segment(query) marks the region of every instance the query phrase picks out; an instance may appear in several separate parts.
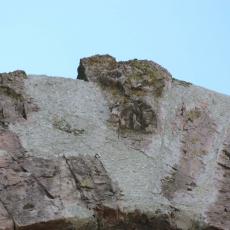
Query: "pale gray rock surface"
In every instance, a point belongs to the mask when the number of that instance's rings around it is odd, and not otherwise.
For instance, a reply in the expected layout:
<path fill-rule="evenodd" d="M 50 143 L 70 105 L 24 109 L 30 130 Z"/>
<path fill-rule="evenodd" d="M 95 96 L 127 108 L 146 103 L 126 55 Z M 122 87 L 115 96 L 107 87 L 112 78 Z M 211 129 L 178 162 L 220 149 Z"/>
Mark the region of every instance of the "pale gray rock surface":
<path fill-rule="evenodd" d="M 6 230 L 19 229 L 49 229 L 53 230 L 76 229 L 180 229 L 184 230 L 209 229 L 230 230 L 230 97 L 184 82 L 173 79 L 169 72 L 154 62 L 133 60 L 125 62 L 118 62 L 110 55 L 98 56 L 81 59 L 78 71 L 79 75 L 77 80 L 64 78 L 32 75 L 27 76 L 22 72 L 0 75 L 0 123 L 0 229 Z"/>

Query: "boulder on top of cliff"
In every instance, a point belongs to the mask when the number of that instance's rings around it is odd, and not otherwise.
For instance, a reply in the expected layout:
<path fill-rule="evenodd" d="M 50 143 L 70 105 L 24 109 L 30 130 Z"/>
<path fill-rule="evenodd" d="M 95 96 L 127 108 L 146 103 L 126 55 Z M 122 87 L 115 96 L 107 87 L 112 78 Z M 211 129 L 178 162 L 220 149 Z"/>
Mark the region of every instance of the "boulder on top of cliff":
<path fill-rule="evenodd" d="M 165 69 L 158 64 L 152 61 L 134 59 L 134 60 L 118 62 L 112 56 L 106 55 L 96 55 L 88 58 L 84 58 L 80 60 L 80 64 L 78 68 L 78 79 L 89 81 L 98 82 L 102 84 L 102 85 L 111 89 L 115 89 L 119 90 L 121 94 L 128 96 L 132 94 L 142 94 L 145 92 L 151 91 L 157 96 L 161 96 L 165 87 L 167 86 L 172 79 L 171 74 Z"/>

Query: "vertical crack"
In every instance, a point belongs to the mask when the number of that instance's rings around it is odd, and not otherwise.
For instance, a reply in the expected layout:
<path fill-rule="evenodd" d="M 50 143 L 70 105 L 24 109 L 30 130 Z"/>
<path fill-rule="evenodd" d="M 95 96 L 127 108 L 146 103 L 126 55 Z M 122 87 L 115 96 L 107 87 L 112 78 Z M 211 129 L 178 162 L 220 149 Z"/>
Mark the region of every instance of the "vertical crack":
<path fill-rule="evenodd" d="M 51 199 L 55 199 L 55 198 L 48 190 L 39 180 L 34 174 L 30 172 L 22 166 L 12 154 L 10 154 L 12 161 L 13 161 L 17 164 L 18 164 L 20 168 L 23 172 L 27 172 L 30 173 L 31 176 L 37 183 L 44 192 L 47 197 Z"/>
<path fill-rule="evenodd" d="M 87 198 L 83 193 L 82 189 L 80 185 L 80 182 L 76 176 L 71 166 L 71 164 L 68 158 L 64 155 L 63 154 L 63 159 L 64 159 L 71 174 L 75 182 L 76 188 L 80 193 L 81 197 L 81 199 L 85 201 L 85 200 L 89 200 Z"/>
<path fill-rule="evenodd" d="M 63 157 L 74 180 L 76 185 L 76 189 L 80 192 L 81 199 L 84 203 L 87 208 L 94 211 L 94 217 L 97 224 L 97 230 L 103 229 L 108 224 L 112 224 L 116 225 L 116 222 L 119 221 L 119 215 L 121 212 L 118 204 L 118 200 L 120 199 L 120 191 L 113 183 L 102 163 L 99 159 L 88 156 L 80 156 L 68 159 L 64 154 Z"/>
<path fill-rule="evenodd" d="M 31 175 L 32 177 L 42 189 L 47 197 L 51 199 L 55 199 L 55 198 L 48 190 L 38 179 L 37 177 L 32 174 Z"/>

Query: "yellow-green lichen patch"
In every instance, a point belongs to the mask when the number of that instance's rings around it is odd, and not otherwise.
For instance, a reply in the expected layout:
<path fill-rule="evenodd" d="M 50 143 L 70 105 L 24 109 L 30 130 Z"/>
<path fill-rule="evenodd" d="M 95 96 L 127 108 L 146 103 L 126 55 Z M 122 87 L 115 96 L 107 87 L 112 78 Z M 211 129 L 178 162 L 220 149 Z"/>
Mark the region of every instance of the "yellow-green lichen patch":
<path fill-rule="evenodd" d="M 186 115 L 186 120 L 192 122 L 199 118 L 201 116 L 201 112 L 198 108 L 194 108 L 196 109 L 187 112 Z"/>
<path fill-rule="evenodd" d="M 83 134 L 85 130 L 83 129 L 78 129 L 71 127 L 71 126 L 64 118 L 60 118 L 56 117 L 53 120 L 53 124 L 54 128 L 55 128 L 59 130 L 67 133 L 72 134 L 76 136 Z"/>
<path fill-rule="evenodd" d="M 168 82 L 171 81 L 171 76 L 169 72 L 165 69 L 159 65 L 151 61 L 143 60 L 133 60 L 122 62 L 116 62 L 116 59 L 108 55 L 96 55 L 88 58 L 81 59 L 80 64 L 78 68 L 78 79 L 84 79 L 82 80 L 97 82 L 109 89 L 117 88 L 117 93 L 121 95 L 125 95 L 132 96 L 133 91 L 139 90 L 138 91 L 142 90 L 145 95 L 149 92 L 153 93 L 157 97 L 162 96 L 163 91 Z"/>
<path fill-rule="evenodd" d="M 83 188 L 93 189 L 94 187 L 93 181 L 92 181 L 90 177 L 88 177 L 84 178 L 84 179 L 80 181 L 80 186 Z"/>
<path fill-rule="evenodd" d="M 102 73 L 103 72 L 110 71 L 116 68 L 117 63 L 115 59 L 112 57 L 108 55 L 100 56 L 101 55 L 96 55 L 91 58 L 87 59 L 88 63 L 87 62 L 88 67 L 90 67 L 94 69 L 94 71 Z"/>
<path fill-rule="evenodd" d="M 133 60 L 128 62 L 132 69 L 132 72 L 128 75 L 128 79 L 130 79 L 130 83 L 135 82 L 136 85 L 141 85 L 142 87 L 147 86 L 153 87 L 154 92 L 155 96 L 161 96 L 164 88 L 169 77 L 166 77 L 166 72 L 158 67 L 154 66 L 152 62 L 147 61 L 143 61 Z"/>
<path fill-rule="evenodd" d="M 113 56 L 107 55 L 96 55 L 94 56 L 93 56 L 87 59 L 89 65 L 101 65 L 102 67 L 105 66 L 105 65 L 110 67 L 113 68 L 115 67 L 117 63 L 115 59 L 116 58 L 111 57 Z"/>
<path fill-rule="evenodd" d="M 116 71 L 112 71 L 101 73 L 101 76 L 99 78 L 100 85 L 105 86 L 103 87 L 108 88 L 113 92 L 113 96 L 118 94 L 120 95 L 135 96 L 143 96 L 147 94 L 147 92 L 153 92 L 155 96 L 160 97 L 166 84 L 166 80 L 162 74 L 160 70 L 156 69 L 149 63 L 143 63 L 140 61 L 131 61 L 127 63 L 123 63 L 125 67 L 127 65 L 132 68 L 128 70 L 123 70 L 123 72 Z"/>
<path fill-rule="evenodd" d="M 25 100 L 23 95 L 18 93 L 13 89 L 7 86 L 0 86 L 0 94 L 5 94 L 5 95 L 14 99 L 18 101 L 22 101 Z"/>
<path fill-rule="evenodd" d="M 137 90 L 133 90 L 132 93 L 134 96 L 141 97 L 145 96 L 146 93 L 142 90 L 138 89 Z"/>

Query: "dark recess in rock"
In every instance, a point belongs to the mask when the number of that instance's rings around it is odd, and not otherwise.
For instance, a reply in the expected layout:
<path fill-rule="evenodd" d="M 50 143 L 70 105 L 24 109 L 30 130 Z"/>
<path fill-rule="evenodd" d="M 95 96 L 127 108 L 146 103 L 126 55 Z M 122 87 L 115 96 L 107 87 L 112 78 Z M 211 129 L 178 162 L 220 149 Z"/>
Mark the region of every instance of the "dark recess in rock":
<path fill-rule="evenodd" d="M 82 66 L 81 62 L 77 70 L 78 74 L 78 77 L 76 77 L 80 80 L 88 81 L 88 79 L 85 73 L 85 69 L 83 65 Z"/>
<path fill-rule="evenodd" d="M 150 105 L 149 105 L 145 102 L 139 99 L 135 100 L 130 100 L 129 102 L 125 103 L 121 103 L 112 107 L 111 108 L 111 122 L 118 124 L 119 128 L 124 129 L 128 129 L 143 132 L 150 133 L 154 131 L 157 127 L 157 118 L 155 113 L 151 107 Z"/>

